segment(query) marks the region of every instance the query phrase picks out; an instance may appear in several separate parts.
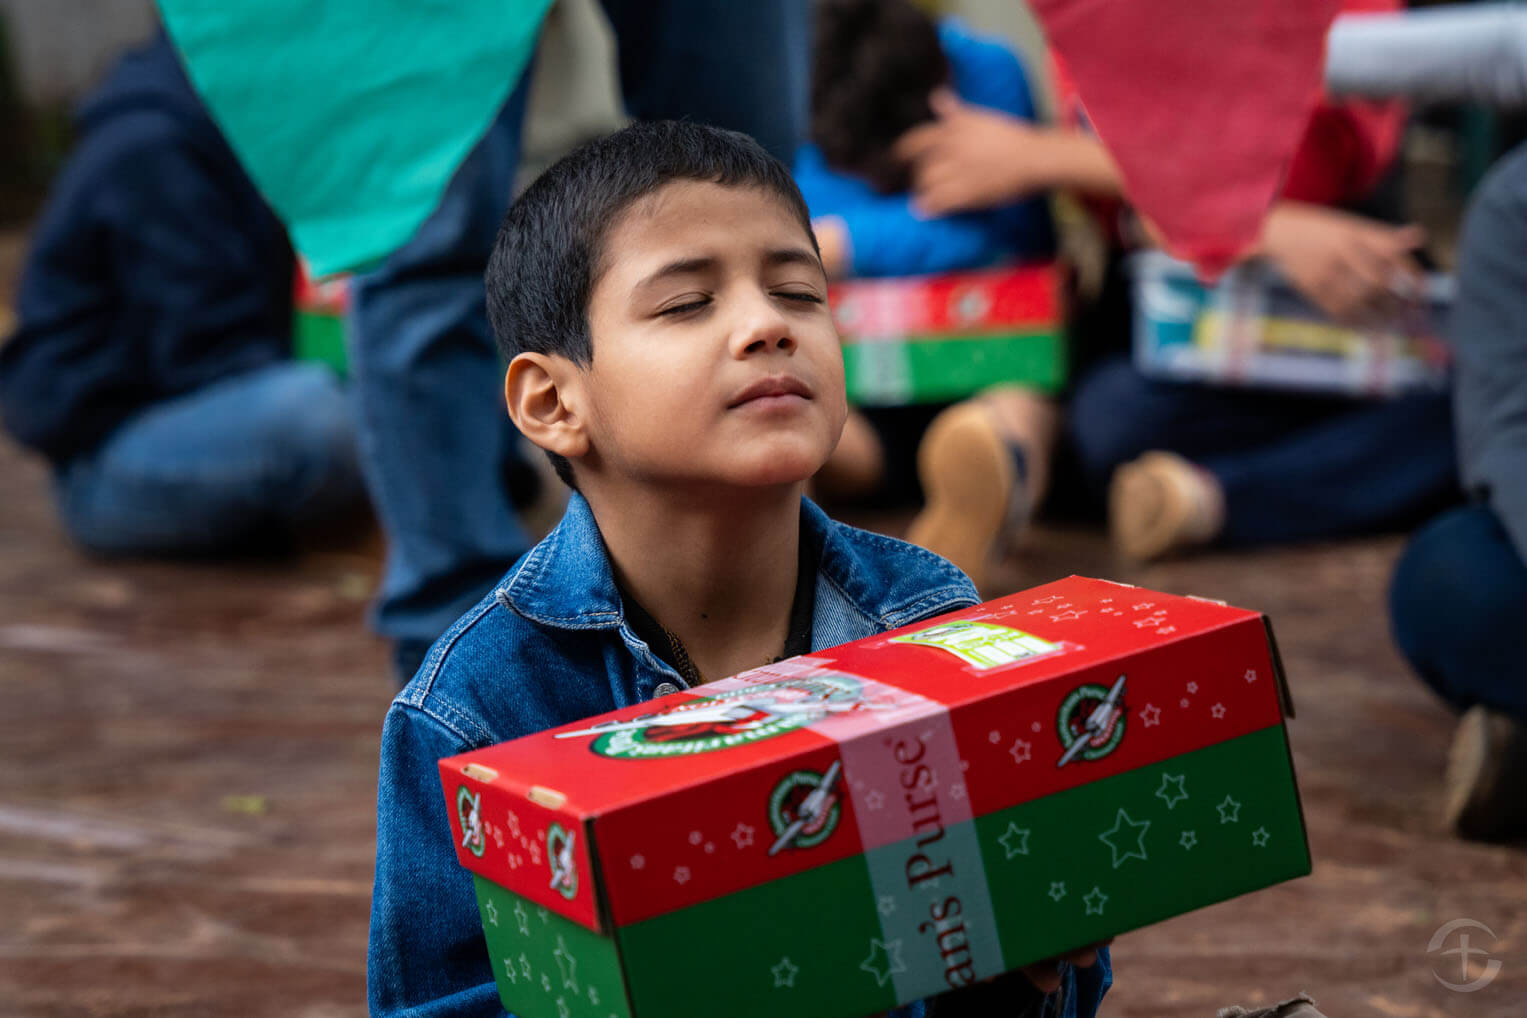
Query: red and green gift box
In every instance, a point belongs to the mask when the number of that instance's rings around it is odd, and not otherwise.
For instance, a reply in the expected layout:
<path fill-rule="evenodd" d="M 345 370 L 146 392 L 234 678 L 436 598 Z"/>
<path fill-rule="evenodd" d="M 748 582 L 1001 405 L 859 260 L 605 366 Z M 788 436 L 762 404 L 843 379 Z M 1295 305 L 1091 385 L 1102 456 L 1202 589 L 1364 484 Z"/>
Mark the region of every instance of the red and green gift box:
<path fill-rule="evenodd" d="M 299 260 L 295 273 L 293 296 L 293 354 L 296 359 L 325 363 L 343 377 L 349 371 L 345 342 L 345 319 L 350 299 L 350 277 L 344 274 L 317 281 L 311 277 Z"/>
<path fill-rule="evenodd" d="M 1056 266 L 1048 264 L 913 277 L 857 280 L 832 286 L 829 299 L 843 344 L 847 393 L 851 402 L 864 406 L 913 404 L 961 399 L 996 384 L 1021 384 L 1048 391 L 1057 390 L 1065 380 L 1066 364 Z"/>
<path fill-rule="evenodd" d="M 959 399 L 996 384 L 1018 383 L 1053 392 L 1065 381 L 1065 360 L 1054 266 L 1046 265 L 978 272 L 847 282 L 831 287 L 830 300 L 843 344 L 846 387 L 849 400 L 859 405 L 898 405 Z M 350 299 L 351 278 L 343 275 L 314 281 L 299 264 L 294 285 L 294 356 L 325 363 L 343 376 L 347 371 L 344 325 Z"/>
<path fill-rule="evenodd" d="M 525 1018 L 734 1015 L 859 1016 L 959 987 L 1178 914 L 1310 872 L 1310 859 L 1284 725 L 1291 708 L 1267 620 L 1256 612 L 1094 579 L 1072 577 L 945 616 L 439 762 L 459 859 L 474 875 L 484 931 L 504 1007 Z"/>
<path fill-rule="evenodd" d="M 1337 323 L 1298 294 L 1271 264 L 1257 259 L 1234 266 L 1212 287 L 1203 285 L 1190 265 L 1158 251 L 1145 251 L 1130 257 L 1134 296 L 1133 346 L 1136 364 L 1143 374 L 1168 380 L 1368 397 L 1389 397 L 1412 391 L 1443 392 L 1449 383 L 1451 356 L 1444 337 L 1455 291 L 1453 277 L 1433 273 L 1426 277 L 1415 301 L 1403 312 L 1366 324 Z"/>

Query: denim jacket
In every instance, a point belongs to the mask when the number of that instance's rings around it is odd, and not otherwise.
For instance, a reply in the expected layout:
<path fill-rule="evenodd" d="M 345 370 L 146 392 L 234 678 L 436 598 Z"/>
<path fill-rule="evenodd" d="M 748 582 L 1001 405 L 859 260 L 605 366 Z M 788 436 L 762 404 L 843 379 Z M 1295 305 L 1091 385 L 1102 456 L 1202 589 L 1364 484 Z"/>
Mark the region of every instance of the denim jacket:
<path fill-rule="evenodd" d="M 470 877 L 457 861 L 436 765 L 439 759 L 640 702 L 685 687 L 683 679 L 640 640 L 629 626 L 595 519 L 586 501 L 574 493 L 561 524 L 517 562 L 501 583 L 437 641 L 419 671 L 393 702 L 386 717 L 381 745 L 376 868 L 368 957 L 368 999 L 372 1015 L 420 1017 L 502 1014 Z M 809 501 L 802 501 L 802 538 L 820 549 L 811 647 L 822 650 L 978 602 L 971 582 L 945 560 L 916 546 L 834 522 Z M 1090 1018 L 1108 982 L 1106 959 L 1094 968 L 1066 975 L 1063 1018 Z M 923 1018 L 926 1008 L 916 1004 L 893 1013 L 899 1018 Z M 675 961 L 699 945 L 675 944 Z"/>

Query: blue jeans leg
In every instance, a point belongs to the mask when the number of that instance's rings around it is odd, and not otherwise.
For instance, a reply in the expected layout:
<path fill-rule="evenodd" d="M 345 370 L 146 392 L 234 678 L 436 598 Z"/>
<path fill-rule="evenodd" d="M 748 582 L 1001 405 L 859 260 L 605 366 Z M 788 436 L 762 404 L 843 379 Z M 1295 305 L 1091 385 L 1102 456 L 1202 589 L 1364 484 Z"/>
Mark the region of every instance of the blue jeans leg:
<path fill-rule="evenodd" d="M 1226 522 L 1221 539 L 1231 545 L 1337 538 L 1413 526 L 1462 498 L 1458 483 L 1450 401 L 1444 394 L 1418 394 L 1382 401 L 1354 403 L 1318 422 L 1304 426 L 1271 443 L 1245 452 L 1203 458 L 1201 465 L 1217 476 L 1225 495 Z"/>
<path fill-rule="evenodd" d="M 788 166 L 803 136 L 807 109 L 810 50 L 811 9 L 807 0 L 771 0 L 759 3 L 706 0 L 602 0 L 616 37 L 621 82 L 627 110 L 637 119 L 688 119 L 748 133 Z"/>
<path fill-rule="evenodd" d="M 399 671 L 406 679 L 435 638 L 477 601 L 528 547 L 528 536 L 516 517 L 504 480 L 503 463 L 514 454 L 515 435 L 502 403 L 502 373 L 486 312 L 482 277 L 500 221 L 509 204 L 518 157 L 527 84 L 523 79 L 490 129 L 456 173 L 437 208 L 412 239 L 375 271 L 355 279 L 350 326 L 350 364 L 360 417 L 362 464 L 388 543 L 387 561 L 372 619 L 378 631 L 396 642 Z"/>
<path fill-rule="evenodd" d="M 286 362 L 238 376 L 143 411 L 121 425 L 100 448 L 61 467 L 57 480 L 58 505 L 66 530 L 91 551 L 114 554 L 199 555 L 240 552 L 359 510 L 365 500 L 358 466 L 353 411 L 347 392 L 331 372 L 322 365 Z"/>
<path fill-rule="evenodd" d="M 1068 430 L 1086 481 L 1095 498 L 1103 495 L 1116 467 L 1152 449 L 1167 450 L 1200 464 L 1216 476 L 1225 493 L 1226 523 L 1221 540 L 1235 545 L 1344 536 L 1422 520 L 1457 498 L 1456 463 L 1448 397 L 1440 394 L 1416 394 L 1382 402 L 1166 382 L 1146 378 L 1124 357 L 1102 363 L 1080 383 L 1071 403 Z"/>
<path fill-rule="evenodd" d="M 1416 533 L 1399 561 L 1390 589 L 1390 613 L 1396 643 L 1422 678 L 1445 700 L 1461 710 L 1480 703 L 1501 710 L 1527 723 L 1527 661 L 1522 657 L 1520 636 L 1527 603 L 1527 565 L 1517 554 L 1498 519 L 1487 506 L 1476 504 L 1449 510 Z"/>

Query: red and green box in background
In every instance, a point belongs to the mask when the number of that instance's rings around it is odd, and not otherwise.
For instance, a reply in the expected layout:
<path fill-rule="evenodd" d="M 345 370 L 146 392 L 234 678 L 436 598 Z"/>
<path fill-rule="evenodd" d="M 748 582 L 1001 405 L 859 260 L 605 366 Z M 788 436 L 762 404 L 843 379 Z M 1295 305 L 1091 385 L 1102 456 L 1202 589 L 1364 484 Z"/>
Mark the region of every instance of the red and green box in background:
<path fill-rule="evenodd" d="M 342 377 L 349 372 L 345 342 L 345 320 L 350 300 L 350 276 L 340 275 L 317 281 L 310 278 L 299 261 L 295 276 L 293 298 L 293 356 L 298 359 L 325 363 Z"/>
<path fill-rule="evenodd" d="M 857 405 L 897 405 L 960 399 L 995 384 L 1018 383 L 1053 392 L 1064 383 L 1066 364 L 1053 265 L 932 276 L 846 282 L 831 288 L 831 303 L 843 342 L 847 395 Z M 344 328 L 351 280 L 345 275 L 314 282 L 299 266 L 294 291 L 294 348 L 297 358 L 324 362 L 343 375 L 347 370 Z"/>
<path fill-rule="evenodd" d="M 1066 361 L 1056 266 L 1047 264 L 916 277 L 848 281 L 830 288 L 830 300 L 843 345 L 849 402 L 864 406 L 913 404 L 957 400 L 998 384 L 1020 384 L 1046 391 L 1057 391 L 1065 381 Z"/>
<path fill-rule="evenodd" d="M 474 874 L 484 930 L 505 1008 L 525 1018 L 712 1015 L 861 1016 L 960 986 L 1199 907 L 1310 872 L 1310 860 L 1284 725 L 1291 711 L 1266 618 L 1254 612 L 1103 581 L 1073 577 L 960 612 L 440 762 L 459 860 Z"/>

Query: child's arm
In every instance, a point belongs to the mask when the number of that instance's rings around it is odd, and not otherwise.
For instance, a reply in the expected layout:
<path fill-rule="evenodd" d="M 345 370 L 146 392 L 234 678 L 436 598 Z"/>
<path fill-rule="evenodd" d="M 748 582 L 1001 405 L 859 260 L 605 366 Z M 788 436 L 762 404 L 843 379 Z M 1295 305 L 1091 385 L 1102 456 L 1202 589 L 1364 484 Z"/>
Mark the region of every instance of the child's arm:
<path fill-rule="evenodd" d="M 1122 180 L 1112 158 L 1094 136 L 1073 129 L 1037 126 L 1019 118 L 964 103 L 947 94 L 939 94 L 934 103 L 938 119 L 909 131 L 897 142 L 897 152 L 914 163 L 914 188 L 917 206 L 930 216 L 991 207 L 1050 190 L 1068 190 L 1109 197 L 1122 195 Z"/>
<path fill-rule="evenodd" d="M 835 265 L 827 265 L 829 275 L 877 277 L 914 275 L 977 268 L 1014 254 L 1036 256 L 1048 254 L 1053 245 L 1048 216 L 1042 202 L 1029 202 L 992 212 L 934 217 L 919 215 L 905 195 L 871 197 L 816 221 L 824 252 L 824 265 L 828 255 L 836 252 Z"/>
<path fill-rule="evenodd" d="M 388 713 L 382 736 L 377 835 L 377 853 L 367 966 L 368 1000 L 372 1016 L 408 1015 L 435 1018 L 502 1015 L 502 1011 L 481 928 L 471 876 L 457 861 L 436 761 L 470 748 L 470 741 L 418 709 L 394 704 Z"/>

